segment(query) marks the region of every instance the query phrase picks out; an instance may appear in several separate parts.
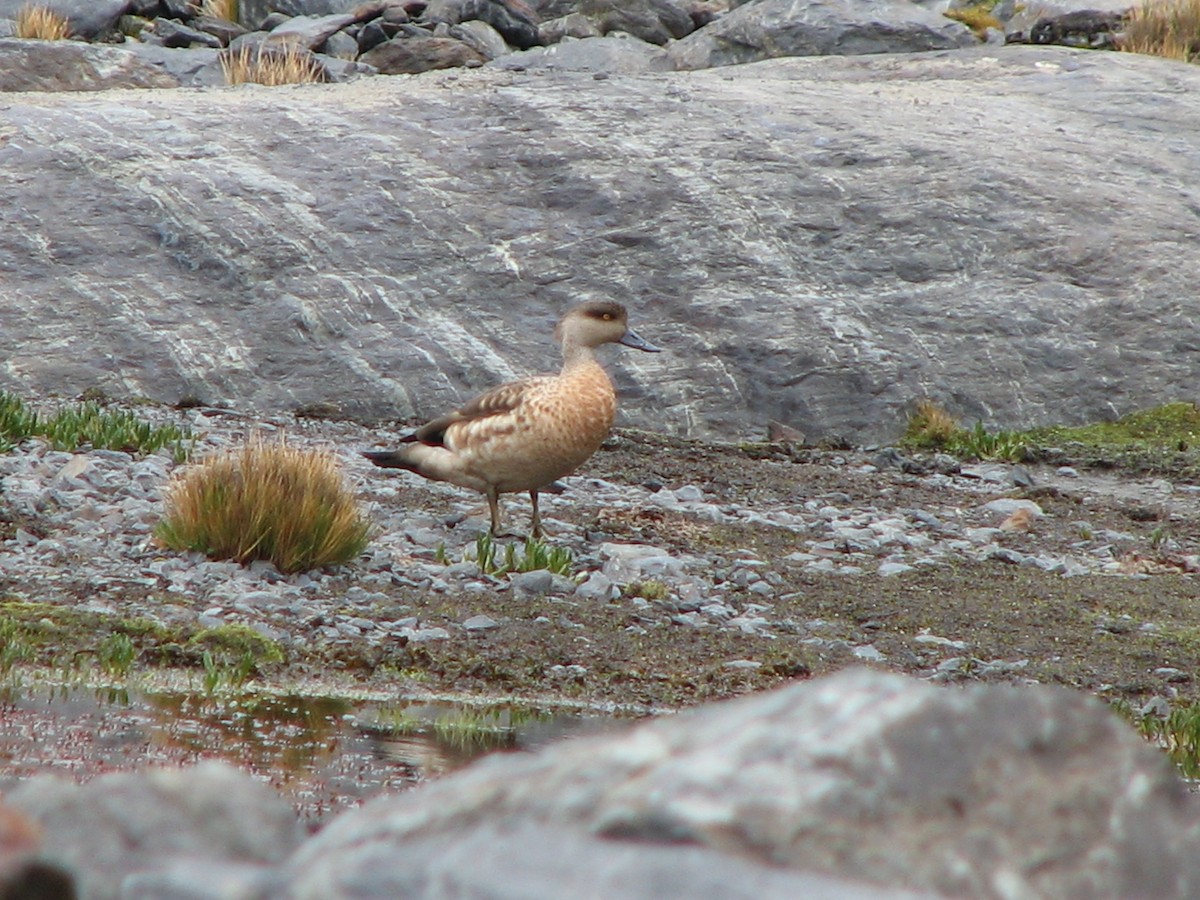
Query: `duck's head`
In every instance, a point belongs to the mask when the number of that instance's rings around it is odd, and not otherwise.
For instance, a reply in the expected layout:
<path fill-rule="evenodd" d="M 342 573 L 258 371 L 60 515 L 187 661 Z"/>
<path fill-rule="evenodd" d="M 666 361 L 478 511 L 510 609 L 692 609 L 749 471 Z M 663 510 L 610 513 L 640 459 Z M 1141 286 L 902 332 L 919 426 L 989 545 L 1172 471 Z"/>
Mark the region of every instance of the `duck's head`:
<path fill-rule="evenodd" d="M 593 348 L 605 343 L 617 343 L 648 352 L 661 352 L 660 348 L 648 342 L 628 327 L 628 315 L 624 306 L 614 301 L 588 301 L 570 309 L 556 327 L 555 337 L 565 347 L 580 347 Z"/>

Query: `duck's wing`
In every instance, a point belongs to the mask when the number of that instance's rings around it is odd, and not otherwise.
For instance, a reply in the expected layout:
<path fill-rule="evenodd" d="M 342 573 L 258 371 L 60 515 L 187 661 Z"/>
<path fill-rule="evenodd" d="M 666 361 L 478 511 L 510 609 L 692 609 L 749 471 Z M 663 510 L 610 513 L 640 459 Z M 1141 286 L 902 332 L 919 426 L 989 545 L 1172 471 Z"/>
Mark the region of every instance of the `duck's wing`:
<path fill-rule="evenodd" d="M 457 410 L 432 420 L 405 437 L 404 441 L 415 441 L 434 446 L 446 446 L 446 433 L 453 425 L 468 424 L 474 432 L 476 424 L 486 430 L 493 426 L 501 430 L 511 430 L 512 421 L 518 409 L 546 377 L 536 376 L 500 385 L 476 397 Z"/>

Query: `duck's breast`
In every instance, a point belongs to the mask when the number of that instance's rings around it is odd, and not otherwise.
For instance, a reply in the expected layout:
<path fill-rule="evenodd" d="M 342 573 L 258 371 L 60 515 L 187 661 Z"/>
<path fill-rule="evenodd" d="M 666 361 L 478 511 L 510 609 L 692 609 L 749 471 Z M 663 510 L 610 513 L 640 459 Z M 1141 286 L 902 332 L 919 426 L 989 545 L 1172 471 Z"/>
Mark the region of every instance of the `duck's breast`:
<path fill-rule="evenodd" d="M 503 492 L 533 490 L 572 472 L 594 453 L 609 433 L 615 416 L 616 398 L 612 384 L 604 370 L 596 362 L 574 367 L 561 375 L 538 380 L 516 408 L 505 415 L 506 421 L 494 420 L 486 430 L 486 439 L 472 441 L 473 436 L 483 437 L 483 428 L 474 435 L 464 434 L 460 452 L 470 459 L 472 468 Z"/>

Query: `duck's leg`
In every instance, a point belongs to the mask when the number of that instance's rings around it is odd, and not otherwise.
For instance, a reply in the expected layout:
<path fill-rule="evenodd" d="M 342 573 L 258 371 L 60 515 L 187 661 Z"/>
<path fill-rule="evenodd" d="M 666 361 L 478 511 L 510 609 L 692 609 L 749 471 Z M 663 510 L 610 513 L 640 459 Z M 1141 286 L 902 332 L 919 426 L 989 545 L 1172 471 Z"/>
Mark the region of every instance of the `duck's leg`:
<path fill-rule="evenodd" d="M 491 523 L 490 532 L 493 537 L 500 536 L 500 516 L 497 490 L 493 486 L 489 486 L 485 492 L 489 504 Z"/>
<path fill-rule="evenodd" d="M 533 489 L 529 491 L 532 508 L 531 531 L 532 538 L 541 539 L 542 535 L 541 523 L 538 504 L 539 498 L 537 489 Z"/>

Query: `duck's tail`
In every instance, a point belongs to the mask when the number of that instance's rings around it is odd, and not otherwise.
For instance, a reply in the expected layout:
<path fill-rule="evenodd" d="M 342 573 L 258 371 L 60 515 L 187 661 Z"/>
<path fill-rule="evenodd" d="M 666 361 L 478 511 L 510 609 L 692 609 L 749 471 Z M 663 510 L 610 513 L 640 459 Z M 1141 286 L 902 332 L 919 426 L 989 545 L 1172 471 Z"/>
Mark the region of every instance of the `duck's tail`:
<path fill-rule="evenodd" d="M 399 450 L 379 451 L 363 451 L 362 455 L 377 466 L 387 468 L 398 468 L 416 472 L 420 472 L 419 465 L 410 459 L 406 447 Z"/>

